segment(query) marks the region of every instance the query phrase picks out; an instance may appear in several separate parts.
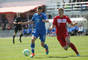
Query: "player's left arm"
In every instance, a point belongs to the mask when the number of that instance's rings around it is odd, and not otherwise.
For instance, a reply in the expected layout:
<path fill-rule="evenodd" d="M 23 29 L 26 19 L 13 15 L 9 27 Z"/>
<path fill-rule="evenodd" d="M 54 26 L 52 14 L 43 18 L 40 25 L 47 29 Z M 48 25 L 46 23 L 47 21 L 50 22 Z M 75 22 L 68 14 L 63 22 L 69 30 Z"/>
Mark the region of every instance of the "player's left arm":
<path fill-rule="evenodd" d="M 47 20 L 41 20 L 44 22 L 50 22 Z"/>
<path fill-rule="evenodd" d="M 77 24 L 78 23 L 73 23 L 75 24 L 71 23 L 72 26 L 76 26 Z"/>
<path fill-rule="evenodd" d="M 78 23 L 74 23 L 74 25 L 68 16 L 67 18 L 67 22 L 73 26 L 74 26 Z"/>

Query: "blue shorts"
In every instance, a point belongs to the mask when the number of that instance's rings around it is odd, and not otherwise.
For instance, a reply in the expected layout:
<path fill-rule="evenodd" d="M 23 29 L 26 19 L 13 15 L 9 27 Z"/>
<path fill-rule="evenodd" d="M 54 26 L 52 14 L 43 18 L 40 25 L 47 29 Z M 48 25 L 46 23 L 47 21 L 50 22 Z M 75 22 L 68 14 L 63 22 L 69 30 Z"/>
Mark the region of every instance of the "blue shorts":
<path fill-rule="evenodd" d="M 42 32 L 37 30 L 33 30 L 32 35 L 33 36 L 37 38 L 39 37 L 41 41 L 41 42 L 45 42 L 46 35 L 46 31 L 42 31 Z"/>

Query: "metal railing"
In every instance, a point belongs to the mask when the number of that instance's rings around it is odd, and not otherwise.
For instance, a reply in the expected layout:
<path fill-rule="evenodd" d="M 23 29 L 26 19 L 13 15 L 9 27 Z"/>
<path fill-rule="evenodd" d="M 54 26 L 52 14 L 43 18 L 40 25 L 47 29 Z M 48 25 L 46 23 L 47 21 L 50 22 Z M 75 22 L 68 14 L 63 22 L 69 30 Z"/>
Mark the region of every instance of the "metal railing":
<path fill-rule="evenodd" d="M 68 10 L 73 11 L 83 11 L 88 10 L 88 2 L 76 2 L 72 3 L 64 3 L 63 6 L 65 11 L 70 11 Z"/>

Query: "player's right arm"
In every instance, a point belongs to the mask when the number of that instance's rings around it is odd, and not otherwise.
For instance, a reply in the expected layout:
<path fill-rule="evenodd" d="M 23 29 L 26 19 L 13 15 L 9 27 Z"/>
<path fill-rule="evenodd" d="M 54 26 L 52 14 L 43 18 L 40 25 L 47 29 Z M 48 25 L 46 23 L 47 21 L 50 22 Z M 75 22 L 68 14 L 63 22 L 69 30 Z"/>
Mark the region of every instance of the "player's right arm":
<path fill-rule="evenodd" d="M 34 15 L 36 14 L 34 14 L 31 21 L 25 22 L 18 22 L 18 24 L 25 24 L 23 25 L 29 24 L 33 24 L 36 16 Z"/>
<path fill-rule="evenodd" d="M 49 29 L 49 30 L 53 30 L 51 29 L 55 28 L 55 25 L 51 25 Z"/>
<path fill-rule="evenodd" d="M 26 22 L 18 22 L 18 24 L 23 24 L 24 25 L 29 24 L 33 24 L 33 21 L 30 21 Z"/>
<path fill-rule="evenodd" d="M 50 28 L 48 29 L 51 30 L 56 27 L 56 16 L 53 20 L 53 22 Z"/>

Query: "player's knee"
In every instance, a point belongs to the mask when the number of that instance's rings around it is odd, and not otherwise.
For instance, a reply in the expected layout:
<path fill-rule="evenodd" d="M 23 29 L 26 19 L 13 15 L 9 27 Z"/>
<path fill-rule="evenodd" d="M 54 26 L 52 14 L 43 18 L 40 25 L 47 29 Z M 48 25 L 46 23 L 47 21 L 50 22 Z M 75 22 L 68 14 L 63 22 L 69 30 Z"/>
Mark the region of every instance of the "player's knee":
<path fill-rule="evenodd" d="M 63 49 L 67 51 L 69 49 L 65 48 Z"/>
<path fill-rule="evenodd" d="M 13 39 L 15 36 L 17 35 L 13 35 Z"/>
<path fill-rule="evenodd" d="M 68 43 L 68 45 L 69 47 L 71 43 Z"/>
<path fill-rule="evenodd" d="M 17 32 L 14 32 L 13 36 L 16 36 Z"/>
<path fill-rule="evenodd" d="M 65 50 L 67 51 L 69 47 L 67 46 L 65 46 L 64 49 Z"/>
<path fill-rule="evenodd" d="M 65 48 L 63 49 L 67 51 L 68 49 L 69 48 Z"/>
<path fill-rule="evenodd" d="M 31 39 L 33 40 L 30 42 L 35 43 L 35 39 Z"/>
<path fill-rule="evenodd" d="M 24 36 L 22 35 L 24 34 L 20 34 L 20 37 Z"/>
<path fill-rule="evenodd" d="M 44 47 L 44 43 L 41 43 L 41 46 Z"/>

